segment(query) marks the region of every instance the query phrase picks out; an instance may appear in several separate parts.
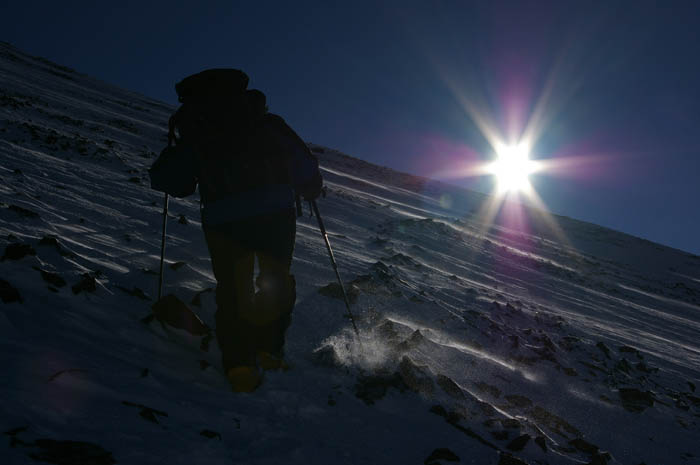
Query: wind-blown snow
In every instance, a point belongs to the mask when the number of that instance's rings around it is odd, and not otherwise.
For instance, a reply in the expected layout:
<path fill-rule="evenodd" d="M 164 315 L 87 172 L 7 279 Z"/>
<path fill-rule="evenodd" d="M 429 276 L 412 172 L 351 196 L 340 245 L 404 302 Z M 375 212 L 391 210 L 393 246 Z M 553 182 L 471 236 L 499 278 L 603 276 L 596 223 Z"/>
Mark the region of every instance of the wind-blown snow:
<path fill-rule="evenodd" d="M 285 349 L 291 371 L 267 374 L 263 386 L 253 394 L 233 394 L 221 372 L 217 344 L 158 323 L 143 324 L 157 293 L 163 198 L 149 188 L 146 170 L 166 141 L 166 123 L 173 107 L 112 86 L 0 43 L 0 292 L 0 367 L 0 428 L 7 443 L 0 445 L 1 463 L 127 463 L 364 464 L 460 462 L 477 464 L 544 463 L 700 464 L 700 257 L 570 218 L 554 217 L 561 233 L 551 229 L 538 211 L 525 210 L 527 229 L 485 224 L 478 213 L 489 197 L 379 167 L 310 143 L 321 162 L 329 195 L 319 203 L 362 336 L 361 343 L 354 337 L 315 218 L 299 218 L 293 271 L 298 282 L 298 298 Z M 176 294 L 213 328 L 215 284 L 199 221 L 198 198 L 171 201 L 164 292 Z"/>

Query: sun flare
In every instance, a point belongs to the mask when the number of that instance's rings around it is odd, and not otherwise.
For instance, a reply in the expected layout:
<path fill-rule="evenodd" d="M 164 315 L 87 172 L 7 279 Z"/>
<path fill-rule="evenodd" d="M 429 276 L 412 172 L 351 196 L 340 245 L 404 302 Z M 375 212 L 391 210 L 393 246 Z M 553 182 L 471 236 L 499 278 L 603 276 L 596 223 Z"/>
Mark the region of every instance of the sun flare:
<path fill-rule="evenodd" d="M 499 192 L 503 193 L 512 192 L 529 191 L 531 186 L 528 176 L 536 170 L 536 164 L 529 159 L 529 146 L 525 143 L 521 143 L 517 145 L 509 145 L 499 144 L 496 148 L 496 153 L 497 159 L 489 165 L 488 171 L 496 177 Z"/>

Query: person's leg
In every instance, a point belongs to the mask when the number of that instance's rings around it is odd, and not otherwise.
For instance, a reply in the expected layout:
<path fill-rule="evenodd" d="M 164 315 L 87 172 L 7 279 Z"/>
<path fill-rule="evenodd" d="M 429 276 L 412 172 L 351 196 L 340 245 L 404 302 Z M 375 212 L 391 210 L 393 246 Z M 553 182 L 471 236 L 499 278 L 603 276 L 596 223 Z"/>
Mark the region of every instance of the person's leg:
<path fill-rule="evenodd" d="M 255 362 L 255 351 L 248 322 L 240 316 L 249 312 L 253 305 L 254 291 L 253 281 L 254 259 L 254 252 L 250 250 L 236 238 L 232 227 L 220 228 L 204 228 L 205 236 L 211 257 L 213 271 L 217 281 L 216 299 L 217 303 L 216 320 L 216 335 L 222 355 L 222 362 L 225 373 L 233 367 L 242 365 L 253 366 Z"/>
<path fill-rule="evenodd" d="M 262 219 L 261 226 L 265 232 L 259 236 L 261 240 L 256 243 L 255 249 L 258 260 L 260 273 L 256 281 L 259 289 L 255 296 L 255 303 L 254 307 L 259 324 L 257 352 L 265 352 L 281 358 L 283 351 L 286 331 L 291 322 L 291 316 L 296 297 L 294 276 L 290 274 L 294 246 L 296 226 L 296 218 L 293 211 L 289 211 Z"/>

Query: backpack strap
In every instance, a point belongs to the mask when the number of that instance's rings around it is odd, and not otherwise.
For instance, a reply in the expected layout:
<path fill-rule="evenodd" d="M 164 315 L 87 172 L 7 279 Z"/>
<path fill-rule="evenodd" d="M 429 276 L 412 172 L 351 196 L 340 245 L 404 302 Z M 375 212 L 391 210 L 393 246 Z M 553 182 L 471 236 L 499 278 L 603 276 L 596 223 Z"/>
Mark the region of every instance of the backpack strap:
<path fill-rule="evenodd" d="M 176 115 L 178 114 L 179 110 L 170 116 L 168 123 L 168 146 L 172 146 L 177 140 L 175 131 L 176 125 Z"/>

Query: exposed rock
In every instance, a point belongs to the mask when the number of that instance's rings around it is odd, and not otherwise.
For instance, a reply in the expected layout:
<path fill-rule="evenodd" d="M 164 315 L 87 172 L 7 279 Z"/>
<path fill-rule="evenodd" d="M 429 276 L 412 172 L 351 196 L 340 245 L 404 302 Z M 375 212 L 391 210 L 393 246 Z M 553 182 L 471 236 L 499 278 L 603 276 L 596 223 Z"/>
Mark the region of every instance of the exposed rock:
<path fill-rule="evenodd" d="M 350 287 L 356 287 L 363 292 L 374 295 L 381 294 L 391 295 L 395 297 L 401 297 L 402 294 L 395 284 L 393 275 L 389 272 L 389 268 L 381 262 L 377 262 L 372 268 L 372 273 L 358 276 L 350 282 Z"/>
<path fill-rule="evenodd" d="M 674 405 L 678 408 L 682 410 L 689 411 L 690 409 L 690 405 L 682 399 L 673 394 L 670 396 L 675 400 L 675 404 Z"/>
<path fill-rule="evenodd" d="M 477 404 L 479 415 L 490 417 L 493 417 L 499 414 L 498 410 L 494 406 L 487 402 L 477 401 L 476 406 Z"/>
<path fill-rule="evenodd" d="M 14 428 L 11 429 L 3 432 L 3 434 L 10 436 L 15 436 L 19 434 L 20 433 L 27 431 L 29 428 L 29 426 L 23 426 Z"/>
<path fill-rule="evenodd" d="M 511 335 L 507 337 L 511 341 L 510 344 L 510 348 L 513 349 L 517 349 L 521 346 L 520 339 L 517 335 Z"/>
<path fill-rule="evenodd" d="M 557 347 L 555 343 L 545 334 L 543 334 L 540 338 L 540 339 L 544 345 L 545 348 L 552 352 L 556 352 L 557 351 Z"/>
<path fill-rule="evenodd" d="M 500 420 L 501 424 L 504 428 L 513 429 L 520 429 L 522 426 L 521 422 L 515 418 L 504 418 Z"/>
<path fill-rule="evenodd" d="M 648 374 L 655 373 L 659 371 L 659 368 L 651 366 L 647 364 L 643 361 L 642 361 L 635 364 L 634 367 L 637 370 Z"/>
<path fill-rule="evenodd" d="M 63 287 L 67 284 L 64 278 L 63 278 L 58 274 L 43 270 L 43 269 L 36 268 L 41 274 L 43 280 L 56 287 Z"/>
<path fill-rule="evenodd" d="M 176 328 L 182 329 L 194 335 L 203 335 L 209 333 L 209 329 L 193 311 L 183 302 L 179 298 L 172 294 L 168 294 L 152 305 L 153 314 L 160 321 Z"/>
<path fill-rule="evenodd" d="M 632 371 L 633 367 L 632 366 L 627 360 L 623 358 L 615 364 L 614 368 L 615 370 L 623 373 L 628 374 Z"/>
<path fill-rule="evenodd" d="M 397 349 L 401 351 L 408 351 L 414 349 L 424 342 L 426 338 L 422 334 L 420 330 L 415 330 L 409 337 L 398 345 Z"/>
<path fill-rule="evenodd" d="M 182 261 L 178 261 L 169 265 L 172 270 L 177 270 L 182 267 L 186 265 L 186 262 Z"/>
<path fill-rule="evenodd" d="M 619 351 L 623 353 L 630 353 L 634 354 L 639 358 L 643 358 L 642 354 L 636 349 L 632 347 L 628 346 L 619 346 Z"/>
<path fill-rule="evenodd" d="M 355 386 L 355 395 L 369 405 L 372 405 L 376 401 L 383 398 L 386 394 L 388 389 L 392 387 L 402 392 L 408 389 L 401 376 L 397 373 L 390 374 L 376 373 L 376 374 L 358 377 L 358 380 Z"/>
<path fill-rule="evenodd" d="M 38 461 L 59 464 L 108 465 L 116 463 L 111 453 L 100 446 L 95 444 L 81 441 L 60 440 L 46 439 L 38 439 L 32 444 L 27 445 L 39 449 L 37 452 L 32 452 L 27 454 L 33 459 Z"/>
<path fill-rule="evenodd" d="M 533 405 L 532 401 L 528 398 L 524 396 L 516 395 L 508 395 L 504 397 L 510 405 L 521 408 L 525 408 L 529 407 Z"/>
<path fill-rule="evenodd" d="M 500 450 L 498 446 L 488 441 L 472 430 L 459 424 L 465 417 L 458 412 L 454 411 L 448 412 L 442 405 L 435 405 L 430 408 L 430 412 L 442 417 L 446 420 L 446 422 L 466 435 L 478 441 L 484 445 L 498 451 Z"/>
<path fill-rule="evenodd" d="M 51 382 L 55 380 L 61 376 L 67 373 L 83 373 L 87 372 L 87 370 L 78 368 L 69 368 L 67 369 L 61 370 L 53 374 L 49 377 L 48 382 Z"/>
<path fill-rule="evenodd" d="M 546 440 L 545 439 L 543 436 L 537 436 L 534 440 L 535 443 L 541 448 L 543 452 L 547 452 Z"/>
<path fill-rule="evenodd" d="M 458 400 L 463 401 L 467 398 L 461 388 L 450 378 L 442 374 L 438 374 L 436 380 L 437 384 L 451 397 Z"/>
<path fill-rule="evenodd" d="M 612 458 L 611 454 L 607 452 L 598 452 L 593 455 L 587 465 L 607 465 L 608 463 Z"/>
<path fill-rule="evenodd" d="M 639 413 L 643 411 L 647 408 L 653 406 L 655 398 L 654 395 L 651 391 L 641 391 L 635 388 L 619 388 L 619 394 L 623 407 L 627 410 L 631 412 Z"/>
<path fill-rule="evenodd" d="M 382 340 L 387 342 L 391 344 L 397 342 L 399 334 L 396 328 L 396 324 L 389 320 L 387 320 L 379 326 L 375 330 L 377 334 Z"/>
<path fill-rule="evenodd" d="M 220 433 L 213 431 L 205 429 L 203 429 L 199 434 L 210 439 L 217 438 L 222 441 L 222 437 Z"/>
<path fill-rule="evenodd" d="M 393 264 L 408 266 L 412 267 L 417 268 L 421 267 L 421 265 L 411 257 L 401 253 L 397 253 L 392 256 L 386 260 Z"/>
<path fill-rule="evenodd" d="M 210 331 L 211 332 L 209 332 L 203 336 L 200 345 L 200 349 L 205 352 L 208 352 L 210 343 L 214 336 L 214 333 Z"/>
<path fill-rule="evenodd" d="M 432 374 L 427 366 L 417 366 L 409 357 L 404 356 L 399 364 L 399 374 L 404 383 L 412 390 L 416 392 L 428 395 L 432 395 L 434 391 L 434 386 Z"/>
<path fill-rule="evenodd" d="M 563 349 L 567 351 L 571 351 L 575 349 L 580 342 L 580 339 L 574 336 L 566 336 L 562 337 L 559 341 L 559 344 Z"/>
<path fill-rule="evenodd" d="M 181 214 L 178 219 L 178 223 L 184 225 L 190 224 L 189 223 L 186 217 L 184 217 L 186 216 Z"/>
<path fill-rule="evenodd" d="M 28 255 L 36 256 L 36 251 L 31 245 L 27 244 L 15 243 L 7 245 L 3 256 L 0 260 L 3 261 L 7 259 L 12 260 L 18 260 Z"/>
<path fill-rule="evenodd" d="M 508 314 L 515 315 L 521 315 L 524 313 L 520 309 L 515 307 L 509 302 L 505 304 L 505 309 Z"/>
<path fill-rule="evenodd" d="M 74 294 L 78 294 L 83 291 L 92 292 L 96 292 L 96 279 L 88 273 L 84 273 L 82 277 L 81 281 L 72 286 L 72 291 Z"/>
<path fill-rule="evenodd" d="M 605 355 L 607 359 L 610 359 L 610 350 L 607 346 L 607 345 L 602 342 L 598 342 L 596 345 L 596 347 L 602 351 Z"/>
<path fill-rule="evenodd" d="M 122 404 L 127 406 L 136 407 L 140 409 L 139 415 L 146 420 L 155 423 L 159 423 L 157 417 L 158 416 L 163 416 L 168 417 L 168 413 L 154 409 L 141 404 L 134 403 L 127 401 L 123 401 Z"/>
<path fill-rule="evenodd" d="M 43 246 L 49 246 L 53 247 L 57 250 L 60 255 L 65 256 L 74 256 L 74 254 L 65 250 L 61 245 L 57 238 L 53 235 L 49 235 L 44 237 L 39 241 L 38 245 Z"/>
<path fill-rule="evenodd" d="M 338 282 L 331 282 L 318 290 L 319 294 L 329 297 L 343 300 L 343 294 L 341 286 Z M 348 299 L 351 304 L 354 304 L 357 300 L 359 294 L 358 290 L 355 286 L 351 284 L 350 286 L 347 286 L 346 291 Z"/>
<path fill-rule="evenodd" d="M 528 412 L 533 421 L 534 421 L 550 428 L 559 434 L 566 437 L 566 433 L 576 436 L 582 436 L 581 432 L 562 418 L 554 414 L 539 406 L 536 406 Z"/>
<path fill-rule="evenodd" d="M 325 345 L 319 348 L 318 348 L 312 352 L 311 358 L 313 363 L 318 366 L 333 367 L 339 367 L 343 365 L 335 349 L 332 345 Z"/>
<path fill-rule="evenodd" d="M 446 448 L 436 448 L 424 461 L 424 465 L 437 465 L 440 463 L 439 460 L 442 460 L 454 462 L 458 462 L 460 459 L 455 453 L 450 450 Z"/>
<path fill-rule="evenodd" d="M 20 217 L 25 218 L 39 218 L 39 214 L 31 210 L 15 205 L 9 205 L 9 210 L 10 210 L 18 214 Z"/>
<path fill-rule="evenodd" d="M 569 441 L 569 445 L 584 453 L 589 454 L 594 454 L 598 452 L 599 448 L 593 444 L 592 444 L 581 438 L 576 438 Z"/>
<path fill-rule="evenodd" d="M 475 382 L 474 385 L 482 392 L 484 392 L 496 398 L 500 397 L 501 393 L 500 389 L 494 386 L 492 386 L 484 382 Z"/>
<path fill-rule="evenodd" d="M 5 303 L 20 302 L 24 302 L 18 290 L 15 288 L 8 282 L 0 278 L 0 299 Z"/>
<path fill-rule="evenodd" d="M 392 274 L 389 267 L 381 261 L 376 261 L 371 267 L 371 269 L 376 276 L 380 279 L 384 281 L 390 281 L 392 278 Z"/>
<path fill-rule="evenodd" d="M 137 287 L 132 288 L 134 289 L 129 289 L 122 286 L 116 286 L 118 289 L 122 291 L 131 296 L 133 296 L 138 298 L 142 300 L 150 300 L 150 297 L 141 289 Z"/>
<path fill-rule="evenodd" d="M 521 451 L 527 444 L 531 438 L 529 434 L 524 434 L 517 437 L 510 442 L 506 447 L 508 449 L 514 451 Z"/>
<path fill-rule="evenodd" d="M 429 410 L 430 412 L 442 417 L 446 418 L 448 417 L 448 413 L 445 408 L 441 405 L 433 405 Z"/>
<path fill-rule="evenodd" d="M 501 453 L 499 456 L 499 460 L 498 465 L 529 465 L 525 462 L 507 453 Z"/>

